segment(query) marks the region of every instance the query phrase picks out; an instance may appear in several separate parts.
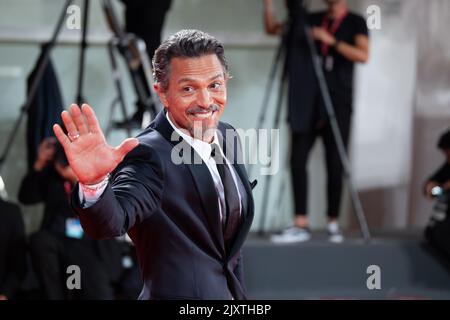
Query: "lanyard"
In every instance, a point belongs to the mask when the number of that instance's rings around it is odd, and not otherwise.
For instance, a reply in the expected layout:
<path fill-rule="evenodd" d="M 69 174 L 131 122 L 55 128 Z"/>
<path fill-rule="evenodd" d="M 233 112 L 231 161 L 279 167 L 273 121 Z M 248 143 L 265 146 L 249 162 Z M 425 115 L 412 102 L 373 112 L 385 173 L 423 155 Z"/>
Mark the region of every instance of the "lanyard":
<path fill-rule="evenodd" d="M 333 35 L 336 33 L 343 21 L 346 17 L 348 14 L 347 10 L 339 19 L 335 19 L 334 23 L 330 26 L 329 17 L 327 13 L 323 18 L 322 27 Z M 323 43 L 322 42 L 321 49 L 322 56 L 326 56 L 328 55 L 329 47 L 327 44 Z"/>

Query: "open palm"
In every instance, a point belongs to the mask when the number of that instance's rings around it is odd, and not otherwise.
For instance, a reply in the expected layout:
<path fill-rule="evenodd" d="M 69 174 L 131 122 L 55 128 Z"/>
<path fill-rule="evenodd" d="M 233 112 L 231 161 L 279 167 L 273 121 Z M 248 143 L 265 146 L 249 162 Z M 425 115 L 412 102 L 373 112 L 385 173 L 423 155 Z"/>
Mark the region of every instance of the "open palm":
<path fill-rule="evenodd" d="M 61 116 L 67 131 L 67 135 L 57 123 L 53 127 L 54 133 L 63 147 L 70 166 L 81 183 L 86 184 L 94 184 L 101 181 L 106 175 L 115 169 L 117 165 L 121 162 L 128 152 L 135 148 L 139 143 L 136 138 L 131 138 L 124 140 L 120 146 L 114 147 L 108 145 L 94 112 L 90 106 L 86 104 L 82 105 L 81 109 L 75 104 L 70 105 L 70 112 L 64 111 Z"/>

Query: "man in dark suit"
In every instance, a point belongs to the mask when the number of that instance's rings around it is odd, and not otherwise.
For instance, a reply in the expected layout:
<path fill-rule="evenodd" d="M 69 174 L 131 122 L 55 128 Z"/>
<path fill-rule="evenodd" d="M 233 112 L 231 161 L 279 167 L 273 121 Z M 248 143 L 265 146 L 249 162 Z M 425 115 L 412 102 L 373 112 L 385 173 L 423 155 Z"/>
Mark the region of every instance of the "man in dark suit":
<path fill-rule="evenodd" d="M 145 131 L 136 138 L 128 138 L 116 149 L 107 144 L 92 109 L 86 104 L 80 108 L 72 104 L 70 112 L 64 111 L 62 117 L 68 133 L 64 134 L 60 126 L 54 125 L 54 132 L 64 148 L 71 166 L 80 182 L 72 196 L 73 207 L 78 211 L 83 228 L 92 238 L 105 238 L 118 236 L 128 232 L 136 247 L 144 283 L 140 299 L 246 299 L 243 277 L 241 248 L 250 228 L 254 209 L 251 186 L 248 180 L 236 131 L 229 125 L 218 121 L 226 105 L 226 86 L 229 75 L 223 47 L 215 38 L 201 31 L 183 30 L 170 37 L 156 50 L 153 62 L 156 92 L 165 108 Z"/>

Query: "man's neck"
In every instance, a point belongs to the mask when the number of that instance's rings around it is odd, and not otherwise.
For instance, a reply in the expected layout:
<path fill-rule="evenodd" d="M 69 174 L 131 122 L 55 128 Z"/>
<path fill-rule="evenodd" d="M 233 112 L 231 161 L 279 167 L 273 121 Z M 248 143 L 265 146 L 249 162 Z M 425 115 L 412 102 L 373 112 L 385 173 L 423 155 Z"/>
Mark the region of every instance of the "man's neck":
<path fill-rule="evenodd" d="M 340 2 L 330 6 L 328 11 L 328 15 L 333 18 L 336 19 L 342 18 L 347 12 L 348 11 L 347 4 L 344 2 Z"/>
<path fill-rule="evenodd" d="M 193 139 L 201 140 L 202 141 L 211 144 L 214 140 L 214 136 L 207 138 L 209 137 L 203 137 L 203 134 L 201 138 L 201 139 L 196 138 L 188 129 L 182 128 L 178 125 L 171 115 L 170 112 L 167 111 L 167 115 L 170 120 L 171 123 L 178 129 L 187 135 L 188 135 Z"/>

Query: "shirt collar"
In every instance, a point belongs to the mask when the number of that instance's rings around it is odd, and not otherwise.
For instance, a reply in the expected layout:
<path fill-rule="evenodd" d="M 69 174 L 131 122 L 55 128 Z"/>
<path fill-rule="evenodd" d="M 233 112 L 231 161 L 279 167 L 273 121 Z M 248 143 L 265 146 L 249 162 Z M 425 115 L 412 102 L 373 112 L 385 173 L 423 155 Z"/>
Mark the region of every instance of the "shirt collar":
<path fill-rule="evenodd" d="M 167 110 L 166 117 L 169 123 L 175 131 L 178 134 L 199 154 L 203 161 L 207 162 L 210 158 L 212 149 L 211 145 L 215 143 L 220 146 L 217 134 L 217 129 L 215 132 L 213 137 L 213 141 L 210 143 L 205 142 L 202 140 L 194 138 L 184 132 L 175 126 L 171 120 L 169 116 L 169 112 Z"/>

